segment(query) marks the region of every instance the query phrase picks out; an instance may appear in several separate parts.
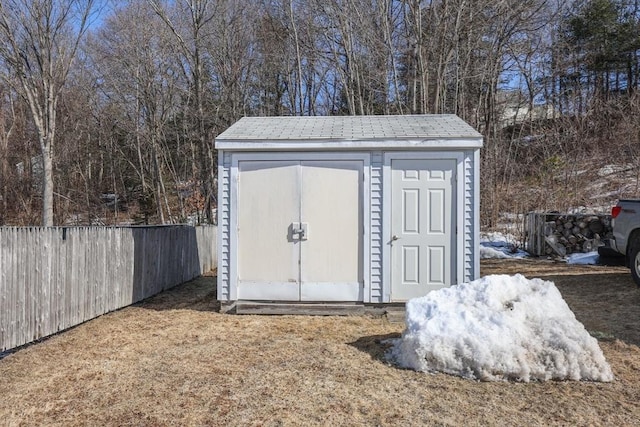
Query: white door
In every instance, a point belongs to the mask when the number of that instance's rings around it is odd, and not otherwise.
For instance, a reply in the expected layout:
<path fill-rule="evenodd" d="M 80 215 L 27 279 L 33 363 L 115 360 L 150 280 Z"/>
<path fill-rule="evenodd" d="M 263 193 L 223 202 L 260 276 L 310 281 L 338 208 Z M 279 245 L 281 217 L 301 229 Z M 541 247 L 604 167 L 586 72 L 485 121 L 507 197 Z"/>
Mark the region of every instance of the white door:
<path fill-rule="evenodd" d="M 237 218 L 238 246 L 237 251 L 238 299 L 263 299 L 262 295 L 267 292 L 276 300 L 299 300 L 299 241 L 292 238 L 290 226 L 294 218 L 299 218 L 299 162 L 281 161 L 247 161 L 238 163 L 238 202 Z"/>
<path fill-rule="evenodd" d="M 238 198 L 238 299 L 257 300 L 309 301 L 362 301 L 363 294 L 362 253 L 362 184 L 363 161 L 315 161 L 239 161 Z"/>
<path fill-rule="evenodd" d="M 362 161 L 302 161 L 301 166 L 302 175 L 301 208 L 300 222 L 307 227 L 307 235 L 300 245 L 301 301 L 363 301 L 363 261 L 362 192 Z"/>
<path fill-rule="evenodd" d="M 391 297 L 393 301 L 402 301 L 425 295 L 430 291 L 451 285 L 455 279 L 455 240 L 456 208 L 455 160 L 415 159 L 398 159 L 391 162 L 392 210 L 390 243 L 391 247 Z"/>

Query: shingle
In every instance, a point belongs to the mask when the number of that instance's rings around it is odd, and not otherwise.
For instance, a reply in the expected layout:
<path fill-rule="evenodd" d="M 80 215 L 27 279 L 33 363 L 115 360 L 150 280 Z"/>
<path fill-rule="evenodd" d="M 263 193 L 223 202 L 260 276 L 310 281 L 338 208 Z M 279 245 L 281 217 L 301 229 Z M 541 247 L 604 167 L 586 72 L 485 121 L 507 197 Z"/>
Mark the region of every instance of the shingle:
<path fill-rule="evenodd" d="M 216 138 L 217 140 L 236 141 L 245 141 L 328 140 L 373 140 L 382 139 L 477 138 L 482 137 L 479 133 L 456 115 L 401 115 L 397 116 L 329 116 L 307 117 L 246 117 L 241 119 Z"/>

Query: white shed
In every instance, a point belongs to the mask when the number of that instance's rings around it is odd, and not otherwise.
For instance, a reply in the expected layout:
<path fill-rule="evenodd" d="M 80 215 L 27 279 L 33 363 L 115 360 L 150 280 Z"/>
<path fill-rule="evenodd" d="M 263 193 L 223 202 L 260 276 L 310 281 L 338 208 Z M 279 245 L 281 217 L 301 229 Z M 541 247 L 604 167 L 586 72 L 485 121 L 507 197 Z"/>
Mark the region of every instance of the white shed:
<path fill-rule="evenodd" d="M 217 137 L 215 145 L 218 150 L 218 299 L 224 303 L 240 301 L 298 302 L 337 302 L 371 304 L 401 302 L 439 288 L 476 279 L 479 275 L 479 152 L 483 142 L 481 135 L 456 115 L 412 115 L 406 116 L 292 117 L 244 117 Z"/>

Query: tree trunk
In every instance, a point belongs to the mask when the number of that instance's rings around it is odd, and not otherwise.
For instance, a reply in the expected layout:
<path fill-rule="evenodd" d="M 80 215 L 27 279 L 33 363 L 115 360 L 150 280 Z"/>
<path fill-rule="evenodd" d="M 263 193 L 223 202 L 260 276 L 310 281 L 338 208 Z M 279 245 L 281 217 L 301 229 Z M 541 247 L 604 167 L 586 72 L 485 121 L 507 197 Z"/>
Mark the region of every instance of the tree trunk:
<path fill-rule="evenodd" d="M 0 146 L 0 226 L 3 226 L 5 224 L 7 211 L 7 191 L 8 187 L 7 182 L 8 174 L 7 149 L 8 144 L 6 142 L 2 134 L 2 146 Z"/>
<path fill-rule="evenodd" d="M 41 144 L 43 173 L 42 180 L 42 195 L 43 201 L 42 222 L 42 226 L 46 227 L 50 227 L 54 225 L 53 194 L 53 151 L 51 142 L 42 141 Z"/>

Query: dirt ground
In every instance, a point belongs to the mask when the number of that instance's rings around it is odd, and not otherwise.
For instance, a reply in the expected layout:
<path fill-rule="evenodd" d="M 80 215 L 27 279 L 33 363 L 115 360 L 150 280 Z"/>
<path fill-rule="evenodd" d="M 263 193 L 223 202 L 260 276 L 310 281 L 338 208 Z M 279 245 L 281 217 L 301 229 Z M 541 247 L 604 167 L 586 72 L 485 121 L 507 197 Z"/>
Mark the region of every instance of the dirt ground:
<path fill-rule="evenodd" d="M 44 341 L 18 350 L 0 360 L 0 425 L 124 425 L 147 426 L 184 425 L 592 425 L 631 426 L 640 424 L 640 292 L 624 267 L 573 266 L 545 261 L 491 260 L 482 263 L 482 274 L 522 274 L 554 281 L 579 320 L 598 340 L 617 378 L 613 383 L 568 382 L 518 383 L 475 382 L 443 374 L 428 374 L 399 369 L 384 362 L 385 340 L 399 336 L 404 326 L 379 317 L 245 316 L 218 314 L 213 277 L 203 277 L 141 303 L 93 320 Z"/>

